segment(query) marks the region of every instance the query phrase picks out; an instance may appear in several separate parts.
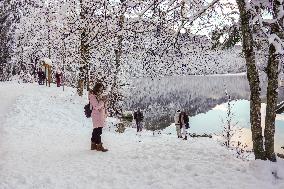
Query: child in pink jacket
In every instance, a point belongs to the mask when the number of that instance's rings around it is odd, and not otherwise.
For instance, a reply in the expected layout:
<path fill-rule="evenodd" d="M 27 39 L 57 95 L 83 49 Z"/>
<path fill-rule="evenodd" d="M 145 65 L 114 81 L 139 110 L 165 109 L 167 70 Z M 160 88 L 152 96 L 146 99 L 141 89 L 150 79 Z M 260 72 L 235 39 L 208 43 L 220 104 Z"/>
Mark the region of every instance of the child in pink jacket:
<path fill-rule="evenodd" d="M 103 90 L 104 86 L 100 83 L 96 83 L 95 87 L 94 87 L 93 91 L 90 91 L 89 96 L 89 100 L 91 105 L 92 111 L 91 118 L 92 116 L 93 128 L 94 128 L 92 133 L 91 144 L 91 150 L 95 150 L 104 152 L 109 151 L 103 147 L 101 140 L 102 129 L 105 125 L 106 115 L 106 100 L 102 95 Z"/>

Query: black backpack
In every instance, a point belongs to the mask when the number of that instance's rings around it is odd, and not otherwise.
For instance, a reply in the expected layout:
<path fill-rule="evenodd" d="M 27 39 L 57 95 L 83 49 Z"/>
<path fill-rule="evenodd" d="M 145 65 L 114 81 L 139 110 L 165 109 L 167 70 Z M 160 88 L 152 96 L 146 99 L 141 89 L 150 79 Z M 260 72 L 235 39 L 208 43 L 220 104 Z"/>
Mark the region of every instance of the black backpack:
<path fill-rule="evenodd" d="M 86 117 L 89 118 L 91 117 L 92 110 L 90 106 L 90 102 L 84 106 L 84 112 Z"/>

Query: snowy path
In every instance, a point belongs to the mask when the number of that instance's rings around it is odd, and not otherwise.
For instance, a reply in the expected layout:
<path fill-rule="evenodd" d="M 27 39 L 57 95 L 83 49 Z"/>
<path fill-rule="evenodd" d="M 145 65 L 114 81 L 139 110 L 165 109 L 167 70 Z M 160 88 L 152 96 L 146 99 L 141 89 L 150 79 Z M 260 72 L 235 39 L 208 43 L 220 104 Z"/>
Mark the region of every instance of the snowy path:
<path fill-rule="evenodd" d="M 148 132 L 143 132 L 142 141 L 139 143 L 134 129 L 127 129 L 124 134 L 116 134 L 113 129 L 104 131 L 103 139 L 105 145 L 111 151 L 104 153 L 90 151 L 91 120 L 84 117 L 82 108 L 86 100 L 76 96 L 71 88 L 64 92 L 57 88 L 50 88 L 34 85 L 25 85 L 17 88 L 17 92 L 8 97 L 2 91 L 15 86 L 7 84 L 7 86 L 0 86 L 1 97 L 0 106 L 1 113 L 17 99 L 15 106 L 9 112 L 7 118 L 1 117 L 4 124 L 0 126 L 4 131 L 2 140 L 0 166 L 0 189 L 29 189 L 33 188 L 68 189 L 86 188 L 103 189 L 133 189 L 157 189 L 214 188 L 234 189 L 265 188 L 284 188 L 284 162 L 280 160 L 277 165 L 272 165 L 259 161 L 244 162 L 235 158 L 226 150 L 211 139 L 191 139 L 187 141 L 178 140 L 175 136 L 163 135 L 154 137 Z M 277 169 L 280 179 L 275 180 L 271 173 L 271 169 Z"/>
<path fill-rule="evenodd" d="M 0 149 L 1 149 L 3 133 L 4 133 L 2 125 L 3 126 L 5 123 L 6 117 L 8 112 L 11 111 L 11 110 L 13 106 L 16 102 L 16 100 L 19 96 L 24 94 L 25 93 L 27 88 L 17 83 L 8 83 L 0 82 Z"/>
<path fill-rule="evenodd" d="M 17 97 L 25 93 L 25 88 L 19 84 L 15 83 L 8 83 L 0 82 L 0 97 L 1 101 L 0 112 L 0 121 L 3 121 L 5 118 L 6 113 L 8 112 L 10 107 L 16 102 Z"/>

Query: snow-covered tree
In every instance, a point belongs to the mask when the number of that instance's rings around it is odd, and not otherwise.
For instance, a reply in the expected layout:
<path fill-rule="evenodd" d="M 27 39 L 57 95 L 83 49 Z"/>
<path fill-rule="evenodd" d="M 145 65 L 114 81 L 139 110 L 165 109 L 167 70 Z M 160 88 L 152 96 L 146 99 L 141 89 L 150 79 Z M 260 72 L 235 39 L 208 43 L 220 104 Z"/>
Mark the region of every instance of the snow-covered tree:
<path fill-rule="evenodd" d="M 9 79 L 11 77 L 12 73 L 12 67 L 10 63 L 12 62 L 11 50 L 14 45 L 15 40 L 14 42 L 13 33 L 15 28 L 15 24 L 19 21 L 21 14 L 19 7 L 21 7 L 21 2 L 14 1 L 10 0 L 4 0 L 0 2 L 0 44 L 1 42 L 0 51 L 0 81 L 5 81 Z"/>
<path fill-rule="evenodd" d="M 243 51 L 246 59 L 247 69 L 247 73 L 251 91 L 251 117 L 252 135 L 254 151 L 256 159 L 268 159 L 272 161 L 276 161 L 274 150 L 274 141 L 276 109 L 278 93 L 277 91 L 278 85 L 278 67 L 280 63 L 280 57 L 283 56 L 284 51 L 283 34 L 284 2 L 280 0 L 248 1 L 244 0 L 236 0 L 240 13 L 240 19 L 243 43 Z M 261 40 L 268 44 L 269 48 L 268 53 L 266 49 L 268 56 L 268 61 L 266 70 L 268 79 L 266 116 L 265 120 L 264 143 L 263 140 L 261 121 L 261 115 L 260 110 L 261 106 L 260 91 L 259 72 L 256 65 L 256 43 Z"/>
<path fill-rule="evenodd" d="M 251 93 L 250 98 L 251 106 L 251 121 L 253 145 L 256 159 L 268 159 L 272 161 L 276 160 L 274 152 L 274 141 L 276 109 L 278 93 L 278 71 L 282 68 L 283 60 L 284 39 L 283 20 L 283 0 L 265 0 L 259 1 L 255 0 L 251 1 L 245 0 L 236 0 L 236 3 L 238 10 L 234 12 L 239 12 L 239 21 L 227 25 L 212 32 L 212 38 L 214 41 L 214 48 L 220 46 L 223 48 L 229 48 L 242 41 L 242 47 L 244 56 L 246 60 L 247 76 L 250 86 Z M 259 73 L 263 70 L 267 75 L 268 84 L 266 97 L 267 101 L 265 124 L 264 141 L 262 132 L 260 107 L 261 105 L 260 92 L 260 86 Z M 221 38 L 224 38 L 223 42 L 219 43 Z"/>

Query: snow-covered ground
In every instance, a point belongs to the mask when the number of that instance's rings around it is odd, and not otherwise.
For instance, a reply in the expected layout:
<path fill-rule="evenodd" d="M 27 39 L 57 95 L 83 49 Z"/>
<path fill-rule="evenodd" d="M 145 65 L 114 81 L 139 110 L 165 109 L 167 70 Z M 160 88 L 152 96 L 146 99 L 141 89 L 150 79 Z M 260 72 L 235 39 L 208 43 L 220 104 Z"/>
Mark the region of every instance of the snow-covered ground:
<path fill-rule="evenodd" d="M 87 97 L 81 98 L 76 95 L 74 89 L 68 88 L 63 93 L 62 88 L 39 86 L 35 84 L 0 83 L 0 127 L 1 131 L 0 156 L 0 189 L 29 189 L 33 188 L 64 189 L 90 188 L 101 189 L 124 189 L 129 188 L 144 189 L 153 188 L 157 189 L 214 188 L 223 189 L 284 188 L 284 161 L 279 159 L 277 164 L 260 161 L 244 161 L 234 158 L 227 150 L 211 139 L 197 139 L 191 138 L 187 141 L 178 140 L 176 136 L 163 134 L 153 137 L 151 132 L 144 131 L 141 137 L 135 136 L 135 129 L 129 128 L 122 134 L 115 133 L 113 127 L 104 129 L 103 139 L 104 144 L 110 151 L 106 153 L 90 151 L 90 137 L 92 130 L 91 120 L 84 117 L 83 106 L 87 101 Z M 108 123 L 111 127 L 111 118 Z M 271 172 L 276 172 L 275 177 Z"/>

